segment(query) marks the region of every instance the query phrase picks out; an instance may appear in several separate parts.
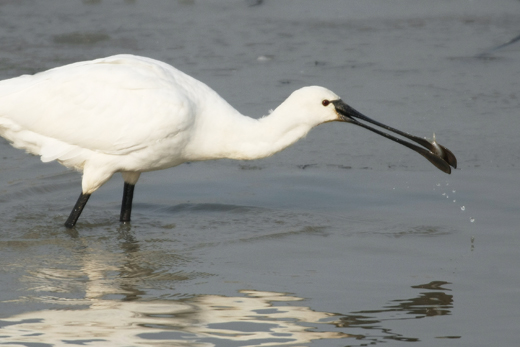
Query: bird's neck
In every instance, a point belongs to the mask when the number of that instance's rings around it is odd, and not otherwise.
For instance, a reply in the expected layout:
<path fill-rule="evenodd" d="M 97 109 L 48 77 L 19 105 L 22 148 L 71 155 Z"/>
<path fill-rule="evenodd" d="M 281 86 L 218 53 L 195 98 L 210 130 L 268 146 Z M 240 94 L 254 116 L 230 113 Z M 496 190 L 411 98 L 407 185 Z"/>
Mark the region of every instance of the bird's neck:
<path fill-rule="evenodd" d="M 219 159 L 224 158 L 243 160 L 249 160 L 262 158 L 270 156 L 288 147 L 306 135 L 314 125 L 299 121 L 298 113 L 292 113 L 283 107 L 279 107 L 269 115 L 259 119 L 255 119 L 242 115 L 236 111 L 227 113 L 224 122 L 222 117 L 206 118 L 205 131 L 201 132 L 207 135 L 203 138 L 199 138 L 195 143 L 199 143 L 198 150 L 200 157 L 193 160 Z"/>
<path fill-rule="evenodd" d="M 247 160 L 268 157 L 290 146 L 306 135 L 312 127 L 303 123 L 298 123 L 293 120 L 296 118 L 275 111 L 269 115 L 251 122 L 248 118 L 248 124 L 244 124 L 241 130 L 236 132 L 234 137 L 230 143 L 232 150 L 229 154 L 230 158 Z"/>

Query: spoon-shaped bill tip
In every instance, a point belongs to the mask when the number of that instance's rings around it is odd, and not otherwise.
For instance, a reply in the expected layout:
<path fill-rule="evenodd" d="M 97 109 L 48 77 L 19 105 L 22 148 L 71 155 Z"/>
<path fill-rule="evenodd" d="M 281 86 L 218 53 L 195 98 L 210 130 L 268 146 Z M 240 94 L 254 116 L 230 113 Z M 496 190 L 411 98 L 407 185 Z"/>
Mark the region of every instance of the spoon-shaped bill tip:
<path fill-rule="evenodd" d="M 414 148 L 410 147 L 411 148 L 415 151 L 420 154 L 424 157 L 440 170 L 448 174 L 451 174 L 451 170 L 450 163 L 436 154 L 433 153 L 428 150 L 421 148 L 417 146 L 414 146 Z"/>
<path fill-rule="evenodd" d="M 439 144 L 437 144 L 442 150 L 442 159 L 444 159 L 448 164 L 454 168 L 457 168 L 457 160 L 454 154 L 447 148 Z"/>

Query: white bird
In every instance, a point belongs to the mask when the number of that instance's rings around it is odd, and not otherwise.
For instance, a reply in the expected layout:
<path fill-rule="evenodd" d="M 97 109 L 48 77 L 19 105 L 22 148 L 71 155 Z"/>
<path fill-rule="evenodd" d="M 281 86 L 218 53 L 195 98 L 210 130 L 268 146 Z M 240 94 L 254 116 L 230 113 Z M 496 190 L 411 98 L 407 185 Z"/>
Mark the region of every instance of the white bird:
<path fill-rule="evenodd" d="M 434 148 L 428 141 L 402 132 L 367 118 L 347 105 L 333 91 L 317 86 L 305 87 L 295 91 L 267 117 L 255 119 L 242 115 L 208 86 L 165 63 L 148 58 L 130 55 L 116 55 L 110 57 L 71 64 L 35 74 L 0 81 L 0 134 L 15 147 L 40 156 L 43 163 L 56 160 L 65 166 L 82 172 L 82 192 L 64 226 L 73 228 L 90 196 L 117 172 L 122 174 L 125 184 L 120 218 L 121 222 L 130 222 L 134 186 L 143 172 L 173 167 L 185 162 L 225 158 L 245 160 L 267 157 L 291 145 L 304 136 L 314 127 L 322 123 L 336 121 L 352 123 L 366 128 L 417 151 L 444 172 L 450 173 L 450 165 L 456 168 L 456 159 L 450 151 L 436 143 Z M 364 124 L 355 119 L 363 120 L 397 133 L 428 148 L 424 149 Z"/>

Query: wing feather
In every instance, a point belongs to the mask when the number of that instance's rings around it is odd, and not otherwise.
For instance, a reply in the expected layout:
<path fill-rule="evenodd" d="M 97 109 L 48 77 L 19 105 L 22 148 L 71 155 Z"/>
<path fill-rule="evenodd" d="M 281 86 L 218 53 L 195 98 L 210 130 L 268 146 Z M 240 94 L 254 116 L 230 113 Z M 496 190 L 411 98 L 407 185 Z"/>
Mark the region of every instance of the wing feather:
<path fill-rule="evenodd" d="M 38 153 L 46 161 L 74 155 L 83 149 L 107 154 L 124 155 L 146 147 L 152 143 L 171 137 L 189 127 L 196 108 L 190 96 L 198 87 L 197 81 L 168 65 L 148 58 L 121 55 L 92 61 L 77 63 L 54 69 L 31 76 L 24 76 L 0 82 L 0 126 L 14 133 L 26 132 L 24 136 L 30 138 L 29 132 L 46 140 L 33 141 L 41 144 L 32 144 L 32 153 L 36 152 L 33 146 L 40 147 Z M 20 142 L 17 147 L 26 148 Z M 12 135 L 9 140 L 15 142 Z"/>

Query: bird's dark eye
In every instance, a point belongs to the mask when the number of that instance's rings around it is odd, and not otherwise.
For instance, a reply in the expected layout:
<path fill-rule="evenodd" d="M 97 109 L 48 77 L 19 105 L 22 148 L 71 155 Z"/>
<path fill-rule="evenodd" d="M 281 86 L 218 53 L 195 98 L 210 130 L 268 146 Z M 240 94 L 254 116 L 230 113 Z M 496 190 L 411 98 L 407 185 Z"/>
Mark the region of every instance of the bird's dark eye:
<path fill-rule="evenodd" d="M 330 101 L 326 99 L 322 101 L 322 105 L 326 107 L 327 106 L 330 104 Z"/>

